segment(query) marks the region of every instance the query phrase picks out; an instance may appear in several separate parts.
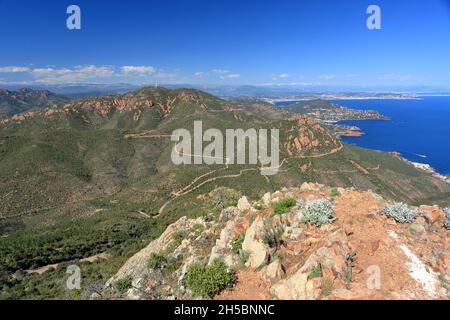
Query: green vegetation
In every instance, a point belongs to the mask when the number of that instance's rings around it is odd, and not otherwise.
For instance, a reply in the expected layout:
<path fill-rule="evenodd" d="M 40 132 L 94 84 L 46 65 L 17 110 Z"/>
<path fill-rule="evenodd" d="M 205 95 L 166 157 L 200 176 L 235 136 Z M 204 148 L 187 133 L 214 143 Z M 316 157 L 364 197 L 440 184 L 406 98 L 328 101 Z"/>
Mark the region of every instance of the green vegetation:
<path fill-rule="evenodd" d="M 164 265 L 166 262 L 164 255 L 156 253 L 152 253 L 149 258 L 148 263 L 148 267 L 151 269 L 161 269 Z"/>
<path fill-rule="evenodd" d="M 445 209 L 444 210 L 445 214 L 444 221 L 444 227 L 449 230 L 450 230 L 450 207 Z"/>
<path fill-rule="evenodd" d="M 332 197 L 337 197 L 341 195 L 337 188 L 334 187 L 330 189 L 329 196 Z"/>
<path fill-rule="evenodd" d="M 351 280 L 353 276 L 353 264 L 356 253 L 355 251 L 351 251 L 346 258 L 347 262 L 347 268 L 345 278 L 345 282 L 347 287 L 351 286 L 350 285 Z"/>
<path fill-rule="evenodd" d="M 277 249 L 283 244 L 282 236 L 284 232 L 284 229 L 282 225 L 279 225 L 275 227 L 273 226 L 268 222 L 266 222 L 262 237 L 263 242 L 272 248 Z"/>
<path fill-rule="evenodd" d="M 132 279 L 131 275 L 128 275 L 120 279 L 115 282 L 114 287 L 119 294 L 123 294 L 129 289 L 132 287 Z"/>
<path fill-rule="evenodd" d="M 193 295 L 197 297 L 213 297 L 223 290 L 231 287 L 235 280 L 234 274 L 228 271 L 225 263 L 219 260 L 216 260 L 209 266 L 199 264 L 195 264 L 189 267 L 183 279 L 183 283 L 187 289 L 191 290 Z"/>
<path fill-rule="evenodd" d="M 315 201 L 310 204 L 308 204 L 304 210 L 304 214 L 303 219 L 306 223 L 312 224 L 318 227 L 322 226 L 323 224 L 332 223 L 334 220 L 334 212 L 333 208 L 334 206 L 332 202 L 326 199 L 320 199 Z"/>
<path fill-rule="evenodd" d="M 242 243 L 244 242 L 245 238 L 245 232 L 244 234 L 243 232 L 238 235 L 237 235 L 232 239 L 230 244 L 231 248 L 231 251 L 236 254 L 237 254 L 241 251 L 242 247 Z"/>
<path fill-rule="evenodd" d="M 250 256 L 250 253 L 246 251 L 241 251 L 239 255 L 239 261 L 240 265 L 244 266 L 245 264 L 248 260 Z"/>
<path fill-rule="evenodd" d="M 296 200 L 291 198 L 286 198 L 276 202 L 273 206 L 275 216 L 276 215 L 280 215 L 289 212 L 291 208 L 295 206 L 296 204 Z"/>
<path fill-rule="evenodd" d="M 439 273 L 438 276 L 438 278 L 442 286 L 446 291 L 447 293 L 450 292 L 450 285 L 448 280 L 447 279 L 446 275 L 442 273 Z"/>
<path fill-rule="evenodd" d="M 326 277 L 327 278 L 323 278 L 321 282 L 321 292 L 324 297 L 326 297 L 330 295 L 334 289 L 334 287 L 333 280 Z"/>
<path fill-rule="evenodd" d="M 320 263 L 319 263 L 312 269 L 310 273 L 309 278 L 321 278 L 322 276 L 322 267 Z"/>
<path fill-rule="evenodd" d="M 382 209 L 380 213 L 389 217 L 395 220 L 396 222 L 404 224 L 405 223 L 410 223 L 414 221 L 419 214 L 419 212 L 415 209 L 410 209 L 406 204 L 402 203 L 395 203 L 397 204 L 389 205 L 387 206 Z"/>
<path fill-rule="evenodd" d="M 172 241 L 168 249 L 169 252 L 172 252 L 178 248 L 181 244 L 185 238 L 185 237 L 184 233 L 180 232 L 175 232 L 172 236 Z"/>

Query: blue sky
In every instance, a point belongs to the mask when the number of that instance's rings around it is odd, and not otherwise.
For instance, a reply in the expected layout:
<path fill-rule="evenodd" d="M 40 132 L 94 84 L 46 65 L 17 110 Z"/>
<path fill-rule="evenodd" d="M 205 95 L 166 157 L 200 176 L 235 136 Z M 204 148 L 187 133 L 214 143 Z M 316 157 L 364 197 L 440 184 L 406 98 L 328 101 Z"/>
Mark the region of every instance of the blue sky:
<path fill-rule="evenodd" d="M 446 0 L 387 0 L 336 0 L 294 1 L 236 0 L 147 0 L 100 0 L 44 1 L 0 0 L 0 84 L 20 83 L 27 84 L 100 83 L 126 82 L 135 84 L 160 83 L 225 84 L 264 84 L 307 85 L 312 84 L 378 86 L 410 86 L 417 85 L 450 86 L 450 3 Z M 72 4 L 80 5 L 82 16 L 82 30 L 69 31 L 66 27 L 66 8 Z M 380 5 L 382 15 L 382 30 L 370 30 L 366 27 L 367 7 L 372 4 Z"/>

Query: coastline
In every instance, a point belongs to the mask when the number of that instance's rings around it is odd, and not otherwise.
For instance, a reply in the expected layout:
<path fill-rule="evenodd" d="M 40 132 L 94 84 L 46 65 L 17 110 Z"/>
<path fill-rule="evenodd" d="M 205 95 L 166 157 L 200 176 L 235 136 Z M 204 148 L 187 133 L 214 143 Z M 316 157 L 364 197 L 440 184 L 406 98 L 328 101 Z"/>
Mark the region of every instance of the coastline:
<path fill-rule="evenodd" d="M 426 163 L 422 163 L 411 161 L 402 156 L 399 152 L 388 152 L 409 164 L 418 169 L 428 173 L 430 174 L 434 177 L 439 179 L 446 183 L 450 184 L 450 176 L 448 175 L 442 174 L 438 172 L 430 165 Z"/>

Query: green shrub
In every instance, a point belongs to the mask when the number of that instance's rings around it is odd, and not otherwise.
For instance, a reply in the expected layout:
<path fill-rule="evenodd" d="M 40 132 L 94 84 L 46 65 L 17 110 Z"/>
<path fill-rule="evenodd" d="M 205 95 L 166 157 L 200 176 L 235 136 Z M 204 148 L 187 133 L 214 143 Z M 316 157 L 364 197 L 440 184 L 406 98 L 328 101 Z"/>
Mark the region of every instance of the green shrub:
<path fill-rule="evenodd" d="M 191 232 L 195 235 L 193 236 L 197 237 L 202 234 L 202 233 L 205 229 L 205 228 L 202 224 L 198 223 L 199 224 L 194 225 L 192 229 L 191 228 Z"/>
<path fill-rule="evenodd" d="M 444 221 L 444 227 L 449 230 L 450 230 L 450 207 L 449 207 L 445 209 L 444 210 L 445 214 Z"/>
<path fill-rule="evenodd" d="M 389 217 L 393 218 L 396 222 L 401 223 L 410 223 L 415 220 L 415 218 L 419 215 L 418 211 L 414 209 L 410 209 L 406 204 L 402 203 L 395 203 L 397 204 L 389 205 L 387 206 L 382 209 L 380 213 Z"/>
<path fill-rule="evenodd" d="M 181 268 L 183 264 L 183 260 L 182 257 L 179 257 L 171 259 L 165 264 L 163 271 L 164 277 L 168 278 L 173 277 L 175 272 Z"/>
<path fill-rule="evenodd" d="M 327 278 L 323 278 L 321 282 L 321 291 L 323 296 L 326 297 L 330 295 L 334 289 L 334 285 L 332 279 Z"/>
<path fill-rule="evenodd" d="M 241 266 L 244 266 L 245 264 L 248 260 L 250 256 L 250 253 L 246 251 L 241 251 L 239 255 L 239 262 Z"/>
<path fill-rule="evenodd" d="M 210 266 L 199 264 L 194 264 L 189 267 L 183 279 L 183 284 L 187 289 L 191 290 L 193 295 L 197 297 L 213 297 L 223 290 L 231 287 L 235 280 L 235 275 L 227 270 L 227 267 L 225 263 L 219 260 L 215 260 Z"/>
<path fill-rule="evenodd" d="M 171 243 L 167 249 L 167 251 L 172 252 L 176 250 L 181 244 L 185 238 L 185 234 L 182 232 L 178 231 L 173 234 Z"/>
<path fill-rule="evenodd" d="M 131 274 L 120 279 L 115 282 L 114 287 L 119 294 L 123 294 L 124 293 L 129 289 L 131 288 L 132 284 L 132 279 Z"/>
<path fill-rule="evenodd" d="M 261 210 L 263 207 L 261 204 L 257 203 L 252 207 L 257 210 Z"/>
<path fill-rule="evenodd" d="M 148 263 L 148 267 L 151 269 L 158 269 L 162 268 L 166 261 L 165 257 L 161 254 L 157 253 L 152 253 L 149 258 Z"/>
<path fill-rule="evenodd" d="M 273 205 L 274 213 L 276 215 L 280 215 L 289 212 L 291 208 L 295 206 L 296 204 L 296 200 L 291 198 L 285 198 L 287 199 L 283 199 L 277 202 Z"/>
<path fill-rule="evenodd" d="M 282 240 L 282 236 L 284 232 L 284 228 L 280 225 L 276 227 L 273 227 L 270 223 L 266 223 L 265 226 L 262 236 L 262 241 L 270 247 L 276 249 L 280 247 L 283 242 Z"/>
<path fill-rule="evenodd" d="M 332 223 L 334 219 L 333 203 L 326 199 L 319 199 L 307 205 L 304 211 L 303 221 L 307 223 L 312 224 L 318 227 L 322 226 L 323 224 Z"/>
<path fill-rule="evenodd" d="M 341 195 L 341 194 L 338 190 L 338 189 L 334 187 L 335 188 L 331 188 L 329 194 L 330 197 L 337 197 Z"/>
<path fill-rule="evenodd" d="M 236 236 L 232 239 L 230 244 L 232 252 L 238 254 L 242 248 L 242 243 L 243 243 L 245 238 L 245 234 L 243 233 L 240 234 Z"/>
<path fill-rule="evenodd" d="M 312 269 L 310 273 L 309 278 L 321 278 L 322 276 L 322 268 L 320 263 L 319 263 Z"/>

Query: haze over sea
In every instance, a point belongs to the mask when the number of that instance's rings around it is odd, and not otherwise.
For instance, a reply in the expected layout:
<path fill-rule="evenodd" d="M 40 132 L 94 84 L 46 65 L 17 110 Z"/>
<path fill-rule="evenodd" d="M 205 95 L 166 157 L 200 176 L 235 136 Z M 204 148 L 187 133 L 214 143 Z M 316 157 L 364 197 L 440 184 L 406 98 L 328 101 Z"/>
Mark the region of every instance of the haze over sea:
<path fill-rule="evenodd" d="M 391 152 L 395 151 L 399 152 L 406 158 L 411 161 L 429 164 L 440 173 L 450 174 L 450 96 L 440 97 L 423 97 L 419 100 L 341 100 L 333 102 L 343 106 L 356 109 L 372 109 L 390 117 L 391 121 L 344 121 L 340 123 L 359 126 L 365 134 L 361 137 L 343 137 L 345 142 L 368 148 Z"/>

